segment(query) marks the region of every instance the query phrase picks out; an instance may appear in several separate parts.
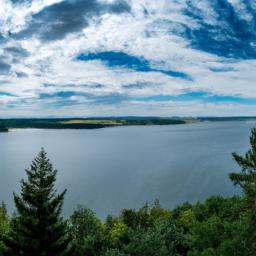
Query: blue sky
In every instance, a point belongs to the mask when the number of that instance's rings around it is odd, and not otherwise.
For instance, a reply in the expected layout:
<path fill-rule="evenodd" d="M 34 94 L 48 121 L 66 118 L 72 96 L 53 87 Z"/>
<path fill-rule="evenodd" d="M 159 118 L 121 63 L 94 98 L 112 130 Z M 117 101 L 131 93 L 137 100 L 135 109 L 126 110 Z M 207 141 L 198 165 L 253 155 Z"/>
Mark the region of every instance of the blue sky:
<path fill-rule="evenodd" d="M 256 115 L 256 5 L 254 0 L 97 0 L 0 0 L 0 117 L 77 116 L 123 116 L 127 115 L 188 116 L 213 116 Z"/>

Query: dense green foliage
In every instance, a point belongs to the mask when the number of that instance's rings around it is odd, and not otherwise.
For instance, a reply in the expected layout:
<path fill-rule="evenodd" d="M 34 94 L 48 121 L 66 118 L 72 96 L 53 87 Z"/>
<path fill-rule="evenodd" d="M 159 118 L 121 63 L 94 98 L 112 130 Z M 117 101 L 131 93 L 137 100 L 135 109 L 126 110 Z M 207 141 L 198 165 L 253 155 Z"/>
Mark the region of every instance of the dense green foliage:
<path fill-rule="evenodd" d="M 202 203 L 191 204 L 186 203 L 171 210 L 163 209 L 157 199 L 152 205 L 146 204 L 139 210 L 129 209 L 123 209 L 118 217 L 108 216 L 104 221 L 98 218 L 93 211 L 85 207 L 79 206 L 65 223 L 59 216 L 64 195 L 55 196 L 53 189 L 56 174 L 43 150 L 32 164 L 31 169 L 27 171 L 28 181 L 22 183 L 22 191 L 21 198 L 15 195 L 15 202 L 19 213 L 11 218 L 7 216 L 5 204 L 0 207 L 0 255 L 6 252 L 6 247 L 23 250 L 24 254 L 16 252 L 8 255 L 45 255 L 54 256 L 63 255 L 62 252 L 50 251 L 55 246 L 65 248 L 68 241 L 67 236 L 71 239 L 69 248 L 73 248 L 66 254 L 73 256 L 256 256 L 256 235 L 255 227 L 256 223 L 256 129 L 253 129 L 250 140 L 251 148 L 244 156 L 233 153 L 234 159 L 242 169 L 240 173 L 230 173 L 230 180 L 241 188 L 244 194 L 240 197 L 236 196 L 229 198 L 218 196 L 211 197 Z M 27 253 L 27 248 L 33 249 L 38 245 L 36 253 Z M 52 243 L 52 239 L 57 237 L 56 243 Z M 38 188 L 39 180 L 43 182 Z M 47 189 L 42 191 L 42 185 Z M 44 192 L 49 193 L 46 197 Z M 49 231 L 46 236 L 45 230 Z"/>
<path fill-rule="evenodd" d="M 4 245 L 3 240 L 5 236 L 9 231 L 10 222 L 9 218 L 7 214 L 6 206 L 3 202 L 0 207 L 0 253 L 3 252 L 4 248 L 5 248 Z"/>
<path fill-rule="evenodd" d="M 220 197 L 211 197 L 204 203 L 199 203 L 192 205 L 187 203 L 173 210 L 162 209 L 157 201 L 151 206 L 147 204 L 139 210 L 124 209 L 117 218 L 110 216 L 104 221 L 100 221 L 89 209 L 79 207 L 70 218 L 70 226 L 76 249 L 76 255 L 92 255 L 119 256 L 123 255 L 130 256 L 153 256 L 188 255 L 192 256 L 221 255 L 248 255 L 246 246 L 244 246 L 246 239 L 245 235 L 248 224 L 248 219 L 244 214 L 242 210 L 242 199 L 238 197 L 229 198 L 227 199 Z"/>

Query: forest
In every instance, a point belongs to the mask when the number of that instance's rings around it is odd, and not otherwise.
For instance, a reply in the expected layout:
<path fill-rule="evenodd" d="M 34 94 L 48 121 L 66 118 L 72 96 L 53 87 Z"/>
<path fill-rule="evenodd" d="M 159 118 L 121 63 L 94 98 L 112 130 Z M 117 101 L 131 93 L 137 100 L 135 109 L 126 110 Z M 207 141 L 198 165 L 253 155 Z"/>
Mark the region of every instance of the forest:
<path fill-rule="evenodd" d="M 151 204 L 147 203 L 139 209 L 123 209 L 118 216 L 108 216 L 105 220 L 99 219 L 93 211 L 85 206 L 77 206 L 70 218 L 64 218 L 61 212 L 66 190 L 58 194 L 55 187 L 57 172 L 52 165 L 43 148 L 33 161 L 30 167 L 26 170 L 27 178 L 21 181 L 21 194 L 14 194 L 14 199 L 16 210 L 14 214 L 9 215 L 3 202 L 0 208 L 0 255 L 17 256 L 21 255 L 32 256 L 59 256 L 63 255 L 80 256 L 208 256 L 256 256 L 256 129 L 252 129 L 250 140 L 251 149 L 243 156 L 233 152 L 233 158 L 242 170 L 237 173 L 229 173 L 230 181 L 241 189 L 241 195 L 228 198 L 217 196 L 210 197 L 206 201 L 193 204 L 185 203 L 173 209 L 165 209 L 161 207 L 160 203 L 157 199 Z"/>
<path fill-rule="evenodd" d="M 167 118 L 147 117 L 143 118 L 139 117 L 107 118 L 105 117 L 103 118 L 64 118 L 66 119 L 60 118 L 48 118 L 50 119 L 44 118 L 33 118 L 29 119 L 29 118 L 24 119 L 20 118 L 16 119 L 0 119 L 0 132 L 2 127 L 6 129 L 22 129 L 26 128 L 49 129 L 97 129 L 101 128 L 118 126 L 145 125 L 172 125 L 185 124 L 186 120 L 175 118 L 177 119 L 171 118 Z"/>
<path fill-rule="evenodd" d="M 22 118 L 0 119 L 0 132 L 4 132 L 13 129 L 24 129 L 28 128 L 45 129 L 95 129 L 111 127 L 122 126 L 136 126 L 159 125 L 175 125 L 196 123 L 209 122 L 236 122 L 238 121 L 255 122 L 256 117 L 252 116 L 244 117 L 195 117 L 162 117 L 148 116 L 144 117 L 138 116 L 126 116 L 122 117 L 105 117 L 83 118 Z"/>

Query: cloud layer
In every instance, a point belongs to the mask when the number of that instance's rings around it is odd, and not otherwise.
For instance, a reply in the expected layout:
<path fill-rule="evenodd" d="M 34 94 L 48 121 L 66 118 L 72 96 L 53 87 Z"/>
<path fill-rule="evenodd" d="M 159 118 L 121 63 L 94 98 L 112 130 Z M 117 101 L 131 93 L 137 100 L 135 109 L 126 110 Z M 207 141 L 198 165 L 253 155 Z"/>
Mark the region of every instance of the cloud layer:
<path fill-rule="evenodd" d="M 181 115 L 185 116 L 218 115 L 255 115 L 256 99 L 256 87 L 254 83 L 256 79 L 256 9 L 255 0 L 162 0 L 158 1 L 142 0 L 22 0 L 0 0 L 0 117 L 36 116 L 77 116 L 142 115 L 155 115 L 166 116 Z"/>

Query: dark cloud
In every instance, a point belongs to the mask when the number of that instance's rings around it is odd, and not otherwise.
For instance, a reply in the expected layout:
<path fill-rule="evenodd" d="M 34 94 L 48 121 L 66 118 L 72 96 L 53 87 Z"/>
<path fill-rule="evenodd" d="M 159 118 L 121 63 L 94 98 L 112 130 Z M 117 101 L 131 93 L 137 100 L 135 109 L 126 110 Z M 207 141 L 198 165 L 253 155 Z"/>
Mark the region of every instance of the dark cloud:
<path fill-rule="evenodd" d="M 0 80 L 0 85 L 5 84 L 9 84 L 11 82 L 9 80 L 1 79 Z"/>
<path fill-rule="evenodd" d="M 19 78 L 29 77 L 28 76 L 26 73 L 22 72 L 15 72 L 16 76 Z"/>
<path fill-rule="evenodd" d="M 21 47 L 7 47 L 3 49 L 5 50 L 4 51 L 11 54 L 12 55 L 16 57 L 27 57 L 29 56 L 29 52 L 25 49 Z"/>
<path fill-rule="evenodd" d="M 44 41 L 58 40 L 64 38 L 67 34 L 80 31 L 82 29 L 87 26 L 90 20 L 93 16 L 108 12 L 117 14 L 130 11 L 130 7 L 125 0 L 118 0 L 111 4 L 102 4 L 95 0 L 78 0 L 74 1 L 64 1 L 50 6 L 45 8 L 40 12 L 32 16 L 31 22 L 26 29 L 18 33 L 13 35 L 13 37 L 18 38 L 26 38 L 35 35 Z"/>
<path fill-rule="evenodd" d="M 97 83 L 92 83 L 83 85 L 85 87 L 97 89 L 104 88 L 105 86 L 105 85 Z"/>
<path fill-rule="evenodd" d="M 40 99 L 58 98 L 69 98 L 73 96 L 85 96 L 88 94 L 83 95 L 83 93 L 82 92 L 66 91 L 58 91 L 60 92 L 50 93 L 41 93 L 39 96 Z"/>
<path fill-rule="evenodd" d="M 6 38 L 0 33 L 0 44 L 6 42 Z"/>
<path fill-rule="evenodd" d="M 213 72 L 221 72 L 219 73 L 224 72 L 232 72 L 237 70 L 231 67 L 223 67 L 221 68 L 210 68 L 209 70 Z"/>
<path fill-rule="evenodd" d="M 51 87 L 55 87 L 57 86 L 63 88 L 71 88 L 76 87 L 80 86 L 78 87 L 83 87 L 93 89 L 91 88 L 96 89 L 100 89 L 105 87 L 105 85 L 97 83 L 91 83 L 78 85 L 76 84 L 66 84 L 62 85 L 58 84 L 58 85 L 51 83 L 53 84 L 49 83 L 45 83 L 41 85 L 46 88 Z"/>
<path fill-rule="evenodd" d="M 9 70 L 10 72 L 11 65 L 10 65 L 7 63 L 1 60 L 0 61 L 0 75 L 3 75 L 8 74 Z"/>
<path fill-rule="evenodd" d="M 143 81 L 141 82 L 135 83 L 123 85 L 122 88 L 127 89 L 144 89 L 150 86 L 154 86 L 153 85 L 152 83 L 144 82 Z"/>
<path fill-rule="evenodd" d="M 134 83 L 136 84 L 130 84 L 121 86 L 125 89 L 146 89 L 144 88 L 148 87 L 143 84 L 137 83 L 139 84 Z"/>

